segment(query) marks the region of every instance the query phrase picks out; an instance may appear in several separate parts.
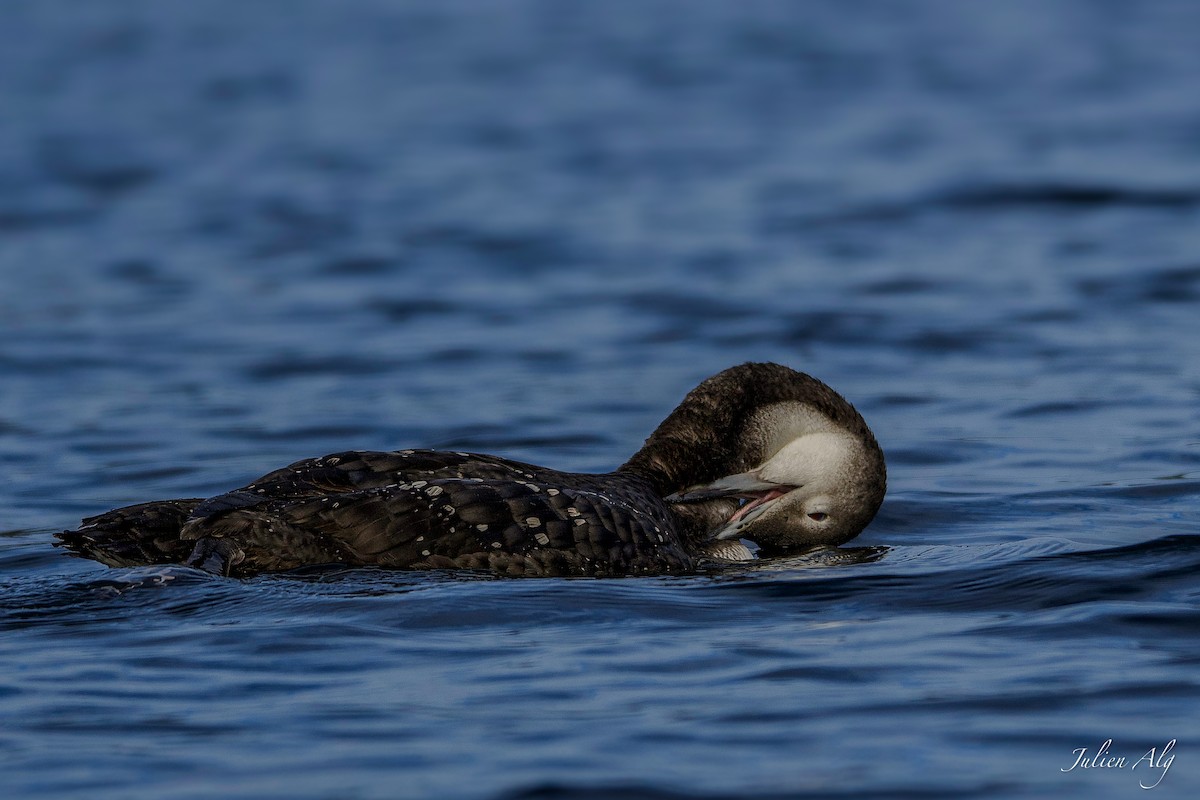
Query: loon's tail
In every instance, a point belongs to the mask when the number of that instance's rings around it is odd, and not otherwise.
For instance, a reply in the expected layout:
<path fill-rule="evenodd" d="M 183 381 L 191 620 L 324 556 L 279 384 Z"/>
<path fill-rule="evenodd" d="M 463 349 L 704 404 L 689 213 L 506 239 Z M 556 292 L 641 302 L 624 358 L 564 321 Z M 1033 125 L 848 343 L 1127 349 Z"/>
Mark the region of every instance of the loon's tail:
<path fill-rule="evenodd" d="M 78 530 L 61 532 L 55 536 L 60 540 L 57 544 L 65 547 L 75 555 L 90 558 L 110 566 L 119 567 L 159 564 L 182 563 L 189 557 L 195 543 L 180 541 L 180 533 L 182 526 L 203 498 L 151 502 L 115 509 L 99 515 L 83 519 Z"/>

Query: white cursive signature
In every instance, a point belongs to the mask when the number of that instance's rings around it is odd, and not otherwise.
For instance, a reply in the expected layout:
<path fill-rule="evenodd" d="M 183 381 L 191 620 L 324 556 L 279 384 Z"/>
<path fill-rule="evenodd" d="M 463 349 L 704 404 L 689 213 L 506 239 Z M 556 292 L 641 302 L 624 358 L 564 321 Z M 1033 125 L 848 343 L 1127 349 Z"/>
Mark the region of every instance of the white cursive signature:
<path fill-rule="evenodd" d="M 1109 755 L 1113 740 L 1107 738 L 1092 755 L 1087 748 L 1077 748 L 1071 752 L 1076 757 L 1071 767 L 1061 768 L 1061 772 L 1070 772 L 1076 769 L 1091 769 L 1095 768 L 1110 769 L 1124 769 L 1128 767 L 1132 772 L 1142 765 L 1151 770 L 1162 770 L 1153 783 L 1147 784 L 1145 780 L 1139 780 L 1139 786 L 1144 789 L 1152 789 L 1159 785 L 1172 765 L 1175 756 L 1172 752 L 1176 744 L 1176 739 L 1170 740 L 1160 749 L 1153 747 L 1138 759 L 1131 762 L 1124 756 Z"/>

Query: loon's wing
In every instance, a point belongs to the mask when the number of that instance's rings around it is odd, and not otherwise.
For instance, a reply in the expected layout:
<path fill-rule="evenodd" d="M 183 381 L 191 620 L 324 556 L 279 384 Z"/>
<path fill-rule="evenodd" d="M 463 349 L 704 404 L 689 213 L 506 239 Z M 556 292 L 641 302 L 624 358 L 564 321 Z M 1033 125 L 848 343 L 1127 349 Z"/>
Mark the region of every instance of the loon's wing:
<path fill-rule="evenodd" d="M 183 537 L 197 546 L 189 563 L 236 576 L 324 563 L 405 568 L 451 568 L 484 569 L 508 575 L 602 575 L 691 571 L 695 564 L 673 530 L 662 503 L 645 510 L 616 493 L 577 486 L 554 487 L 529 481 L 468 478 L 440 478 L 412 481 L 322 497 L 270 501 L 192 519 L 184 526 Z"/>
<path fill-rule="evenodd" d="M 157 501 L 115 509 L 83 520 L 79 529 L 56 534 L 60 544 L 76 555 L 119 567 L 184 562 L 193 552 L 195 541 L 181 539 L 182 527 L 190 520 L 286 501 L 342 495 L 396 484 L 408 478 L 415 480 L 468 474 L 499 477 L 537 468 L 489 456 L 425 450 L 406 450 L 393 452 L 349 451 L 300 461 L 269 473 L 248 486 L 215 497 Z M 211 554 L 206 555 L 203 562 L 212 566 Z"/>

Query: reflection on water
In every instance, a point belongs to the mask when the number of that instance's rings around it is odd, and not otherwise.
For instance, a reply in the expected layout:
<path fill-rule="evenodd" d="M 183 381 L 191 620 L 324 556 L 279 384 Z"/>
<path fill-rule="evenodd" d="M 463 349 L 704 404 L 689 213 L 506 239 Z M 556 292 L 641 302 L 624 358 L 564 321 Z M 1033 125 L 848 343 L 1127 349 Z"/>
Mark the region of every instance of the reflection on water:
<path fill-rule="evenodd" d="M 1197 9 L 1190 4 L 1012 3 L 965 7 L 943 0 L 855 8 L 768 2 L 467 3 L 167 2 L 144 4 L 8 3 L 0 37 L 0 466 L 0 759 L 6 796 L 341 797 L 681 797 L 1127 797 L 1147 775 L 1126 769 L 1063 772 L 1083 746 L 1132 757 L 1179 739 L 1157 796 L 1189 796 L 1198 785 L 1196 707 L 1200 353 L 1194 327 L 1200 293 Z M 48 534 L 104 509 L 154 498 L 214 494 L 295 459 L 348 448 L 442 447 L 492 452 L 564 469 L 607 470 L 622 462 L 691 386 L 743 360 L 776 360 L 820 376 L 859 406 L 888 454 L 891 492 L 876 522 L 851 546 L 687 577 L 594 581 L 328 569 L 230 582 L 180 567 L 110 570 L 56 552 Z"/>

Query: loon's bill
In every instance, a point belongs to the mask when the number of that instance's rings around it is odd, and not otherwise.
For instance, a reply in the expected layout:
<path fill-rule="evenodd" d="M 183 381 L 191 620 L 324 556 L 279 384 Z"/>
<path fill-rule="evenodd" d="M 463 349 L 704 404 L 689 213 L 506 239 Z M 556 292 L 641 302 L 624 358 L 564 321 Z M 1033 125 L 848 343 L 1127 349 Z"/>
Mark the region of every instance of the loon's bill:
<path fill-rule="evenodd" d="M 752 473 L 743 473 L 724 477 L 705 486 L 691 487 L 683 492 L 670 495 L 664 500 L 675 503 L 694 503 L 717 498 L 733 497 L 745 501 L 732 515 L 724 526 L 717 529 L 712 537 L 716 540 L 743 539 L 743 532 L 750 523 L 766 512 L 771 504 L 785 497 L 791 492 L 802 487 L 765 481 Z"/>

